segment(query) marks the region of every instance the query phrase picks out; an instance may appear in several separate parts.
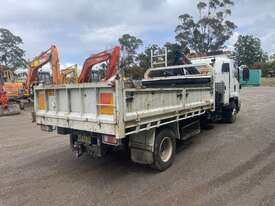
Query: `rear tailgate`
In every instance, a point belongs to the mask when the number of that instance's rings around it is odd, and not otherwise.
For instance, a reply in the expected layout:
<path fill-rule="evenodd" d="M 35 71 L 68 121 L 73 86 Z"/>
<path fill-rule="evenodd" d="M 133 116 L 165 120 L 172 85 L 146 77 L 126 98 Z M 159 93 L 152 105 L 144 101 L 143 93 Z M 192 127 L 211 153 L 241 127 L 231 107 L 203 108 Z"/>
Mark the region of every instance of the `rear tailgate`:
<path fill-rule="evenodd" d="M 90 83 L 86 84 L 65 85 L 59 86 L 40 86 L 35 88 L 34 97 L 34 105 L 37 124 L 42 125 L 53 126 L 72 129 L 106 134 L 115 135 L 116 131 L 116 108 L 115 89 L 111 86 L 105 83 Z"/>

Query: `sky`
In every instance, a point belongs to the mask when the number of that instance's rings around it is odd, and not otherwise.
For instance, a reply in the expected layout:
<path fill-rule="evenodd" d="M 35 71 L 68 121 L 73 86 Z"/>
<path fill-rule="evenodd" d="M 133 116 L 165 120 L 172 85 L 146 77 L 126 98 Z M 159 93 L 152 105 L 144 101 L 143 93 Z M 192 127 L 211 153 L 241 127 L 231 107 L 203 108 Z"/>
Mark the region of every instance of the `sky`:
<path fill-rule="evenodd" d="M 24 42 L 23 48 L 26 52 L 26 58 L 31 59 L 42 51 L 47 49 L 54 43 L 59 49 L 61 66 L 65 67 L 75 63 L 82 65 L 85 59 L 92 53 L 111 48 L 118 44 L 117 39 L 122 35 L 126 33 L 137 36 L 143 40 L 145 46 L 151 44 L 157 44 L 161 45 L 168 41 L 173 42 L 175 35 L 175 28 L 178 23 L 178 16 L 185 13 L 188 13 L 196 17 L 198 14 L 196 8 L 197 0 L 46 0 L 26 0 L 22 1 L 14 0 L 0 0 L 1 7 L 0 18 L 0 27 L 9 29 L 15 34 L 21 36 Z M 275 52 L 275 0 L 235 0 L 235 5 L 232 9 L 232 16 L 229 18 L 238 25 L 232 37 L 227 43 L 228 47 L 234 45 L 239 35 L 251 34 L 261 38 L 264 50 L 270 54 Z"/>

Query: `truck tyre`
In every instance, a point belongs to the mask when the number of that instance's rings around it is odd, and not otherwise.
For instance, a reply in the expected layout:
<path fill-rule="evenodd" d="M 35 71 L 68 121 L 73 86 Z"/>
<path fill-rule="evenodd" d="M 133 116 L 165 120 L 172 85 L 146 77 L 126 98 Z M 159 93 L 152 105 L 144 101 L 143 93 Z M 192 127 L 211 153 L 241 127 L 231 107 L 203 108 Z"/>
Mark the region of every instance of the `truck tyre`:
<path fill-rule="evenodd" d="M 231 124 L 235 122 L 237 118 L 237 112 L 238 114 L 237 108 L 235 104 L 236 103 L 231 103 L 231 106 L 226 110 L 224 115 L 225 119 L 226 124 L 227 123 L 231 123 Z"/>
<path fill-rule="evenodd" d="M 24 102 L 20 101 L 19 104 L 20 109 L 23 110 L 24 110 L 24 105 L 25 107 Z"/>
<path fill-rule="evenodd" d="M 75 134 L 70 134 L 70 146 L 73 151 L 74 147 L 74 143 L 78 140 L 78 136 Z"/>
<path fill-rule="evenodd" d="M 176 148 L 176 140 L 175 135 L 170 129 L 166 128 L 161 130 L 156 134 L 156 135 L 154 147 L 154 154 L 153 152 L 154 158 L 154 162 L 151 166 L 155 169 L 160 170 L 158 171 L 163 171 L 167 169 L 171 166 L 174 161 Z"/>

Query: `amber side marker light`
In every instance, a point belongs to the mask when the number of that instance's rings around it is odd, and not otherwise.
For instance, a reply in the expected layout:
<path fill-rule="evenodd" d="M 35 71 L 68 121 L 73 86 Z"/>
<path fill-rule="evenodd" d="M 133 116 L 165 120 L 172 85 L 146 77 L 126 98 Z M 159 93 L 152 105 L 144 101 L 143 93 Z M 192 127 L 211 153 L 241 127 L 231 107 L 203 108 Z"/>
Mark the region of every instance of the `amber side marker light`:
<path fill-rule="evenodd" d="M 114 113 L 113 96 L 113 94 L 111 93 L 100 93 L 100 97 L 99 112 L 100 114 L 109 115 L 113 115 Z"/>

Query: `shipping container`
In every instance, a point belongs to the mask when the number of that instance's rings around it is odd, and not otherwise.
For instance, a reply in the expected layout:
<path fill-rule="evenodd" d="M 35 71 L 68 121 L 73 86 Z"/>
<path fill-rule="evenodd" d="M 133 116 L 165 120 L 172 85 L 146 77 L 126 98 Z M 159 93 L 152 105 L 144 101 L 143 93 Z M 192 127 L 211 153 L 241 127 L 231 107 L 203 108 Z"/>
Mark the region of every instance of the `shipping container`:
<path fill-rule="evenodd" d="M 248 81 L 244 81 L 243 78 L 243 74 L 241 71 L 240 76 L 240 84 L 243 86 L 259 86 L 261 85 L 262 71 L 259 69 L 249 69 L 250 73 L 249 75 L 249 79 Z"/>

